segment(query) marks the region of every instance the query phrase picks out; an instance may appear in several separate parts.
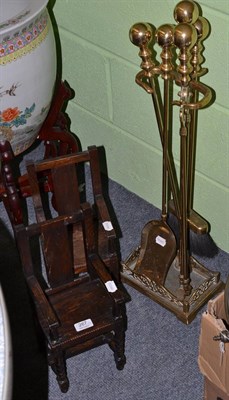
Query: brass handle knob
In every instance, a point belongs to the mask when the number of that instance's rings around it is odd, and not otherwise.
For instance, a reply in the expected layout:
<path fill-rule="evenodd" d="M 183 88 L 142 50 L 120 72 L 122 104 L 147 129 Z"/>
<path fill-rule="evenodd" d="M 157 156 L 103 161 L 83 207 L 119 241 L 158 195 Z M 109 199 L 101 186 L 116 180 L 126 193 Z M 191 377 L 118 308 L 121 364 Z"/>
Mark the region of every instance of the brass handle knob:
<path fill-rule="evenodd" d="M 162 51 L 161 56 L 162 62 L 160 66 L 161 74 L 161 75 L 163 79 L 168 79 L 171 77 L 170 72 L 173 70 L 172 57 L 171 47 L 173 46 L 174 38 L 174 26 L 170 24 L 164 24 L 159 27 L 156 32 L 156 38 L 158 45 L 162 47 Z"/>
<path fill-rule="evenodd" d="M 193 66 L 192 77 L 193 78 L 203 75 L 207 72 L 207 68 L 202 68 L 201 64 L 202 65 L 204 61 L 204 58 L 202 54 L 203 49 L 203 45 L 202 42 L 208 37 L 210 30 L 210 26 L 208 20 L 201 16 L 197 19 L 197 20 L 193 25 L 195 28 L 197 32 L 197 42 L 193 48 L 191 52 L 192 55 L 191 60 L 191 65 Z"/>
<path fill-rule="evenodd" d="M 179 58 L 180 64 L 177 69 L 178 73 L 180 73 L 180 78 L 176 82 L 182 86 L 187 86 L 190 80 L 190 74 L 192 71 L 192 67 L 190 63 L 190 55 L 191 57 L 190 50 L 195 44 L 197 40 L 197 32 L 193 25 L 186 23 L 180 23 L 175 27 L 174 34 L 174 43 L 180 50 Z"/>
<path fill-rule="evenodd" d="M 139 22 L 135 24 L 130 28 L 129 35 L 131 42 L 135 45 L 139 47 L 143 47 L 149 43 L 152 39 L 152 29 L 150 25 L 151 24 Z"/>
<path fill-rule="evenodd" d="M 199 16 L 199 12 L 198 7 L 196 3 L 190 0 L 184 0 L 179 2 L 176 6 L 174 10 L 174 19 L 179 23 L 188 23 L 193 24 L 197 20 Z"/>
<path fill-rule="evenodd" d="M 149 46 L 149 44 L 152 40 L 153 36 L 152 29 L 150 25 L 151 24 L 139 22 L 135 24 L 130 28 L 129 35 L 131 41 L 134 45 L 139 47 L 140 49 L 139 56 L 140 56 L 142 60 L 141 67 L 144 71 L 146 71 L 148 76 L 150 76 L 150 72 L 155 65 L 152 60 L 152 53 L 148 46 Z"/>

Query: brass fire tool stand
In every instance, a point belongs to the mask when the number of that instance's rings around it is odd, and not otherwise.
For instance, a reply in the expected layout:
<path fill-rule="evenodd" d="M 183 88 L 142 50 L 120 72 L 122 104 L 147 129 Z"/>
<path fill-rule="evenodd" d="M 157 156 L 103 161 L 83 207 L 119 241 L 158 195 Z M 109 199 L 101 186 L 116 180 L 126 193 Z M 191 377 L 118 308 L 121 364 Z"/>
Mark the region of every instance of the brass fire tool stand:
<path fill-rule="evenodd" d="M 200 82 L 199 78 L 207 73 L 207 69 L 202 67 L 203 59 L 202 55 L 203 47 L 202 42 L 209 34 L 209 23 L 205 18 L 199 15 L 199 9 L 196 3 L 191 0 L 179 1 L 174 10 L 174 15 L 177 25 L 167 24 L 162 25 L 156 30 L 155 39 L 162 50 L 161 55 L 161 63 L 154 62 L 150 48 L 153 37 L 153 29 L 149 23 L 136 23 L 130 30 L 130 39 L 132 43 L 140 48 L 139 56 L 142 60 L 141 66 L 142 70 L 136 75 L 136 81 L 147 93 L 151 94 L 163 150 L 162 185 L 162 212 L 160 220 L 150 221 L 143 228 L 141 238 L 141 244 L 123 263 L 122 280 L 172 312 L 184 323 L 189 324 L 195 317 L 200 308 L 216 293 L 224 288 L 224 284 L 220 279 L 220 273 L 210 271 L 190 254 L 189 243 L 189 235 L 191 230 L 198 234 L 204 234 L 208 232 L 209 226 L 206 220 L 192 209 L 193 204 L 195 149 L 198 110 L 208 107 L 212 100 L 212 89 Z M 180 175 L 178 183 L 172 152 L 169 145 L 169 135 L 172 135 L 171 112 L 174 106 L 179 106 L 180 138 Z M 167 221 L 168 210 L 174 213 L 179 223 L 179 243 L 176 242 L 175 236 Z M 173 85 L 177 85 L 179 90 L 177 99 L 171 99 L 173 93 L 172 89 Z M 163 102 L 158 80 L 161 76 L 164 82 L 164 89 Z M 167 195 L 171 189 L 172 199 Z"/>

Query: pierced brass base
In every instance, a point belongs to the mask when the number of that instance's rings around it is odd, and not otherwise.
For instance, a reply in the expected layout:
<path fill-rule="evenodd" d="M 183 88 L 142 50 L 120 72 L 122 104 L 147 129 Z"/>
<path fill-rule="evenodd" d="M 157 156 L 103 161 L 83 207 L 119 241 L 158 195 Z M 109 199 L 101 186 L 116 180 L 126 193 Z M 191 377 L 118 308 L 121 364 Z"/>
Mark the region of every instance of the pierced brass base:
<path fill-rule="evenodd" d="M 220 276 L 219 272 L 214 272 L 210 271 L 191 256 L 190 259 L 190 274 L 192 289 L 191 294 L 187 296 L 184 296 L 184 292 L 179 285 L 179 261 L 177 255 L 168 272 L 164 285 L 160 285 L 153 281 L 143 274 L 136 274 L 134 270 L 140 251 L 140 245 L 127 259 L 123 264 L 123 270 L 121 274 L 123 283 L 126 283 L 175 314 L 177 318 L 186 324 L 191 323 L 202 306 L 214 295 L 218 292 L 224 289 L 224 283 L 219 280 Z"/>

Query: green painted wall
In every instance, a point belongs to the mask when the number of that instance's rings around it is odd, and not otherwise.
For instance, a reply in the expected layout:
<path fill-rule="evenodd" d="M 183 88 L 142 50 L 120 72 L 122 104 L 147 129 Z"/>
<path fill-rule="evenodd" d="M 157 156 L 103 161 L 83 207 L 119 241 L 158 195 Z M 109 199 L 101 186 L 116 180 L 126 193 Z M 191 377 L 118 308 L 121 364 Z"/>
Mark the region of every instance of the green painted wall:
<path fill-rule="evenodd" d="M 142 21 L 149 22 L 157 27 L 164 22 L 174 23 L 173 10 L 177 2 L 172 0 L 56 0 L 53 9 L 59 32 L 62 51 L 63 77 L 75 91 L 75 98 L 68 104 L 67 111 L 71 120 L 71 129 L 79 136 L 83 149 L 92 144 L 105 146 L 109 174 L 111 178 L 156 206 L 161 207 L 161 167 L 162 151 L 150 96 L 135 84 L 135 75 L 139 70 L 140 60 L 138 56 L 138 48 L 132 45 L 128 36 L 129 28 L 136 22 Z M 209 108 L 199 112 L 199 120 L 196 167 L 195 200 L 194 208 L 211 223 L 211 234 L 218 246 L 225 250 L 229 251 L 229 131 L 229 71 L 228 67 L 229 57 L 229 0 L 203 0 L 199 2 L 205 17 L 210 21 L 212 33 L 205 43 L 205 66 L 209 68 L 209 73 L 201 79 L 216 91 L 216 102 Z M 178 164 L 179 154 L 179 136 L 176 125 L 174 135 L 174 154 Z"/>

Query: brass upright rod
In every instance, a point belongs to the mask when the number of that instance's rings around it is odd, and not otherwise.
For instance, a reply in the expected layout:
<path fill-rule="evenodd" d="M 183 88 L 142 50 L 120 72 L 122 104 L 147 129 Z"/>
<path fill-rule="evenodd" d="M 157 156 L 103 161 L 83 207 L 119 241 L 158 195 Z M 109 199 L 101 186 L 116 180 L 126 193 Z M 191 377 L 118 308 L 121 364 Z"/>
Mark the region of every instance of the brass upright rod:
<path fill-rule="evenodd" d="M 169 107 L 170 109 L 169 100 L 169 79 L 164 79 L 164 119 L 163 140 L 163 164 L 162 185 L 162 219 L 165 220 L 167 219 L 167 202 L 168 182 L 168 178 L 167 180 L 168 174 L 168 140 L 169 118 Z"/>
<path fill-rule="evenodd" d="M 164 110 L 165 106 L 169 108 L 169 98 L 167 101 L 168 105 L 164 105 L 162 110 L 161 103 L 161 97 L 160 93 L 157 89 L 156 91 L 155 78 L 150 76 L 149 81 L 151 86 L 153 90 L 152 97 L 155 113 L 159 132 L 162 146 L 164 146 L 164 139 L 163 135 L 164 129 L 164 123 L 165 119 L 162 116 L 162 112 L 164 116 Z M 181 211 L 180 213 L 179 194 L 179 189 L 175 173 L 173 172 L 174 170 L 169 152 L 167 147 L 167 168 L 171 190 L 172 194 L 177 218 L 180 219 Z M 164 98 L 167 98 L 167 94 L 164 93 Z M 168 98 L 169 96 L 169 88 L 168 91 Z M 168 82 L 168 87 L 170 84 Z M 164 90 L 165 92 L 165 87 Z"/>
<path fill-rule="evenodd" d="M 204 59 L 202 55 L 203 46 L 202 43 L 208 35 L 210 30 L 208 21 L 204 17 L 200 16 L 196 21 L 195 21 L 193 25 L 197 32 L 197 41 L 192 50 L 192 54 L 191 63 L 193 67 L 193 70 L 191 74 L 191 78 L 197 82 L 199 81 L 199 76 L 203 75 L 207 72 L 207 68 L 202 68 L 201 64 L 203 63 Z M 191 119 L 190 123 L 189 144 L 188 174 L 188 209 L 189 211 L 193 208 L 194 188 L 195 166 L 196 145 L 197 133 L 197 125 L 198 113 L 197 109 L 192 109 L 194 110 L 190 110 Z M 198 91 L 194 90 L 192 101 L 195 105 L 198 101 Z"/>
<path fill-rule="evenodd" d="M 141 65 L 142 71 L 136 75 L 136 82 L 142 87 L 149 93 L 151 94 L 158 127 L 160 137 L 162 146 L 164 142 L 163 134 L 164 126 L 163 118 L 164 114 L 164 109 L 162 103 L 161 93 L 159 87 L 157 88 L 155 83 L 157 78 L 157 74 L 160 73 L 157 68 L 156 65 L 152 60 L 152 53 L 149 48 L 149 44 L 152 39 L 152 28 L 149 24 L 145 23 L 135 23 L 130 29 L 129 33 L 130 39 L 132 43 L 140 48 L 139 56 L 141 57 L 142 61 Z M 169 179 L 170 184 L 176 213 L 178 219 L 180 219 L 179 189 L 178 184 L 176 177 L 175 169 L 172 158 L 168 151 L 167 156 L 168 158 L 167 163 L 167 167 Z M 145 84 L 144 79 L 147 79 L 148 84 Z"/>
<path fill-rule="evenodd" d="M 161 93 L 156 88 L 155 82 L 155 78 L 151 76 L 150 78 L 149 76 L 149 82 L 153 92 L 151 94 L 153 102 L 158 128 L 162 144 L 163 144 L 163 119 L 162 115 L 163 113 L 162 104 Z"/>
<path fill-rule="evenodd" d="M 161 76 L 164 81 L 164 99 L 163 122 L 163 131 L 162 135 L 163 151 L 163 160 L 162 183 L 162 219 L 165 221 L 167 218 L 168 187 L 168 162 L 169 158 L 168 149 L 168 143 L 170 124 L 170 88 L 171 72 L 173 69 L 171 47 L 173 46 L 174 26 L 170 24 L 164 24 L 159 27 L 156 32 L 156 39 L 158 44 L 162 47 L 161 58 L 160 70 Z"/>
<path fill-rule="evenodd" d="M 180 283 L 185 291 L 189 292 L 190 280 L 189 262 L 188 245 L 188 235 L 187 212 L 187 128 L 184 115 L 184 111 L 181 107 L 180 114 L 181 112 L 180 143 L 180 201 L 181 211 L 180 234 Z"/>
<path fill-rule="evenodd" d="M 180 63 L 177 69 L 179 76 L 177 83 L 181 86 L 180 95 L 181 102 L 180 111 L 180 188 L 180 204 L 181 210 L 180 233 L 180 284 L 184 291 L 184 296 L 189 295 L 192 289 L 190 282 L 189 248 L 188 237 L 189 232 L 188 227 L 187 191 L 187 139 L 189 120 L 189 110 L 184 107 L 189 102 L 189 90 L 190 74 L 192 70 L 190 63 L 190 51 L 197 39 L 197 34 L 195 28 L 191 25 L 187 23 L 179 23 L 174 30 L 174 43 L 180 49 L 179 57 Z"/>

